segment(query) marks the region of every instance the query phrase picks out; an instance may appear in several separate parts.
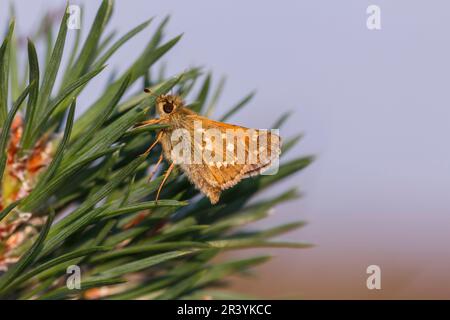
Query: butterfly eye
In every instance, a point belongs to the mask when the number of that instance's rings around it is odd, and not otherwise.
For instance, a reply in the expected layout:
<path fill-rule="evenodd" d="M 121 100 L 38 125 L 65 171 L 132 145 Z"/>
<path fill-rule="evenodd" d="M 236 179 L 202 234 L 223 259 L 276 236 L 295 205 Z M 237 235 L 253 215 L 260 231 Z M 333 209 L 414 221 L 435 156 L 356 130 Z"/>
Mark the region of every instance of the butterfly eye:
<path fill-rule="evenodd" d="M 172 112 L 174 108 L 173 104 L 169 102 L 166 102 L 163 106 L 163 111 L 168 114 Z"/>

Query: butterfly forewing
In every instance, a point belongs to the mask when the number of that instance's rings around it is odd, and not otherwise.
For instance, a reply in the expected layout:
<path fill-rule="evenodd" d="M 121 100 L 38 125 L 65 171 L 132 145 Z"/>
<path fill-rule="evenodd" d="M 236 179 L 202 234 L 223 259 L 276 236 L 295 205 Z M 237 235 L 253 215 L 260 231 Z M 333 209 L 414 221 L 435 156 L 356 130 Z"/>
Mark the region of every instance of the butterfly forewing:
<path fill-rule="evenodd" d="M 178 138 L 172 141 L 172 146 L 189 141 L 189 158 L 185 153 L 180 157 L 171 152 L 172 161 L 178 161 L 191 181 L 204 193 L 209 197 L 212 203 L 216 203 L 222 191 L 233 186 L 244 178 L 259 174 L 270 166 L 273 160 L 278 158 L 280 151 L 280 139 L 278 135 L 266 130 L 251 129 L 215 121 L 195 114 L 188 114 L 179 123 L 179 127 L 185 129 L 184 138 L 189 134 L 189 139 L 182 139 L 181 133 Z"/>

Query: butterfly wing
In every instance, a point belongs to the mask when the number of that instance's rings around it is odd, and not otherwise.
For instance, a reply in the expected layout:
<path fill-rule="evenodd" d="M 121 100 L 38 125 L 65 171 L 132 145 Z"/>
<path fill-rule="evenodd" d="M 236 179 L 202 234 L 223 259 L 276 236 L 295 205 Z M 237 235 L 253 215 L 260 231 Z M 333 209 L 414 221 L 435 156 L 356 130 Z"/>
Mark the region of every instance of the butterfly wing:
<path fill-rule="evenodd" d="M 235 185 L 244 178 L 260 174 L 272 165 L 279 158 L 281 141 L 278 135 L 267 130 L 252 129 L 211 120 L 195 114 L 186 116 L 183 122 L 187 122 L 182 126 L 190 131 L 191 139 L 191 146 L 194 156 L 191 164 L 181 164 L 189 179 L 210 199 L 213 204 L 218 201 L 222 191 Z"/>

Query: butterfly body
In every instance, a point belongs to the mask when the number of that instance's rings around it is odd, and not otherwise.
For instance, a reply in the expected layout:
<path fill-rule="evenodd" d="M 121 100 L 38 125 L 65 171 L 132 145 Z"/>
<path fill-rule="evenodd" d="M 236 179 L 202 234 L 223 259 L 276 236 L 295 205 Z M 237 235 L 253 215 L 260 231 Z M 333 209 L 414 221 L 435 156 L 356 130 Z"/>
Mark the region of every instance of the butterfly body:
<path fill-rule="evenodd" d="M 182 99 L 175 95 L 162 95 L 156 99 L 156 109 L 160 118 L 155 121 L 160 124 L 170 125 L 159 132 L 157 140 L 162 146 L 164 156 L 171 165 L 169 173 L 174 164 L 178 164 L 190 181 L 204 194 L 209 198 L 212 204 L 218 203 L 222 191 L 235 185 L 242 179 L 259 174 L 272 164 L 273 160 L 280 155 L 280 140 L 278 135 L 261 130 L 251 129 L 211 120 L 198 114 L 184 106 Z M 251 150 L 251 142 L 257 142 L 262 145 L 263 132 L 266 136 L 265 146 L 269 153 L 264 155 L 258 150 Z M 176 154 L 176 149 L 183 149 Z M 184 149 L 179 147 L 183 145 Z"/>

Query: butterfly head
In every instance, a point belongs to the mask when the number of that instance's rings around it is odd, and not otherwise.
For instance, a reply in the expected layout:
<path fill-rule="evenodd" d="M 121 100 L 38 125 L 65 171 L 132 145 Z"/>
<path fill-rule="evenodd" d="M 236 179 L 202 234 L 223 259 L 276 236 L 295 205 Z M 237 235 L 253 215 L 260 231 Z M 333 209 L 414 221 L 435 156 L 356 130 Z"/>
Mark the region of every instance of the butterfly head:
<path fill-rule="evenodd" d="M 160 117 L 164 118 L 168 117 L 178 111 L 183 107 L 183 102 L 181 98 L 179 96 L 170 94 L 165 94 L 167 95 L 160 95 L 158 96 L 154 95 L 156 98 L 156 110 Z M 150 89 L 145 89 L 144 91 L 153 95 L 153 94 Z"/>
<path fill-rule="evenodd" d="M 167 117 L 173 114 L 179 110 L 182 106 L 183 102 L 180 97 L 173 95 L 160 95 L 156 100 L 156 107 L 160 117 Z"/>

